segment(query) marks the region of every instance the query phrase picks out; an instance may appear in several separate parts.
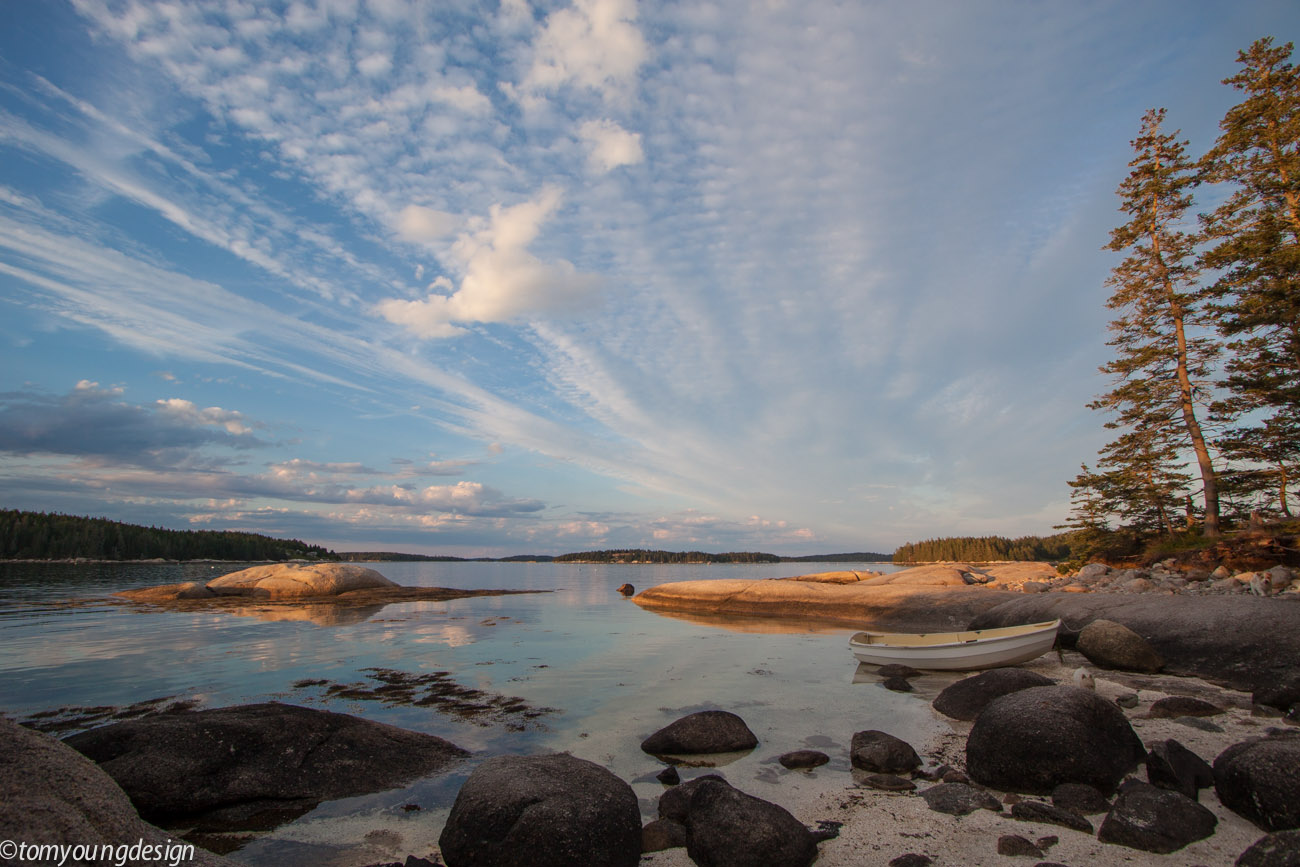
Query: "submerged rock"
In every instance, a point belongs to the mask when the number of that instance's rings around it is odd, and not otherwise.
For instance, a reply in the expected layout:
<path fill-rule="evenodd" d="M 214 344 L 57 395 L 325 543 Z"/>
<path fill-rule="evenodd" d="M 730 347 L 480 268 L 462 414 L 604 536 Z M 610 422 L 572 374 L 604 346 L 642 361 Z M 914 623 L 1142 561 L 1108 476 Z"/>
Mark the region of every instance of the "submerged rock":
<path fill-rule="evenodd" d="M 807 749 L 789 752 L 782 755 L 778 758 L 779 764 L 788 769 L 809 769 L 829 763 L 829 756 L 823 752 Z"/>
<path fill-rule="evenodd" d="M 649 736 L 640 745 L 644 752 L 654 755 L 710 754 L 751 749 L 758 745 L 758 739 L 739 716 L 728 711 L 712 710 L 694 713 L 679 719 Z"/>
<path fill-rule="evenodd" d="M 448 867 L 510 867 L 524 863 L 536 867 L 569 867 L 576 864 L 600 864 L 612 867 L 634 867 L 641 859 L 643 836 L 637 797 L 628 784 L 599 765 L 563 753 L 539 756 L 501 756 L 488 759 L 473 772 L 459 791 L 438 842 Z"/>
<path fill-rule="evenodd" d="M 99 764 L 128 794 L 143 817 L 153 822 L 195 824 L 207 830 L 267 829 L 309 811 L 320 801 L 375 792 L 444 767 L 469 753 L 440 738 L 342 714 L 273 702 L 189 712 L 160 714 L 97 728 L 67 738 L 64 742 Z"/>
<path fill-rule="evenodd" d="M 867 771 L 891 774 L 911 772 L 921 765 L 921 761 L 914 749 L 906 742 L 885 732 L 874 730 L 856 732 L 852 738 L 850 750 L 852 767 Z"/>

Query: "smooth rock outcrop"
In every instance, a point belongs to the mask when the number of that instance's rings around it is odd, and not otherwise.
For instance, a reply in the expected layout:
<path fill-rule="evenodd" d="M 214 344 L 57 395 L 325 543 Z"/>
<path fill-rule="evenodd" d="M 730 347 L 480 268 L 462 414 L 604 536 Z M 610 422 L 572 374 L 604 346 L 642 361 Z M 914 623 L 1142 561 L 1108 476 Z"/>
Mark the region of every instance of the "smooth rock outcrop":
<path fill-rule="evenodd" d="M 633 601 L 648 609 L 667 613 L 678 612 L 700 615 L 740 615 L 795 619 L 831 620 L 854 624 L 868 622 L 884 628 L 911 631 L 960 630 L 976 615 L 1009 600 L 1020 597 L 1020 593 L 971 585 L 951 586 L 916 583 L 875 584 L 873 579 L 844 585 L 779 579 L 717 579 L 666 583 L 643 590 Z"/>
<path fill-rule="evenodd" d="M 499 756 L 484 761 L 465 782 L 457 796 L 438 842 L 447 867 L 510 867 L 525 864 L 535 867 L 570 867 L 581 864 L 633 867 L 639 863 L 642 847 L 642 828 L 636 795 L 628 784 L 597 764 L 565 754 L 535 756 Z"/>
<path fill-rule="evenodd" d="M 961 720 L 974 720 L 987 704 L 996 698 L 1030 687 L 1054 685 L 1054 681 L 1040 674 L 1024 669 L 1008 667 L 993 669 L 956 681 L 941 691 L 931 704 L 934 708 L 947 716 Z"/>
<path fill-rule="evenodd" d="M 1276 735 L 1252 739 L 1233 745 L 1222 752 L 1213 762 L 1214 784 L 1217 795 L 1223 804 L 1267 831 L 1280 831 L 1300 828 L 1300 733 L 1287 732 Z"/>
<path fill-rule="evenodd" d="M 1210 810 L 1179 793 L 1138 782 L 1126 785 L 1098 831 L 1098 839 L 1104 842 L 1162 854 L 1174 852 L 1193 842 L 1211 836 L 1217 825 L 1217 819 Z"/>
<path fill-rule="evenodd" d="M 723 782 L 709 781 L 698 786 L 691 795 L 686 823 L 687 833 L 686 848 L 689 856 L 699 867 L 749 867 L 760 864 L 766 867 L 807 867 L 817 857 L 817 847 L 812 833 L 784 808 L 740 791 Z"/>
<path fill-rule="evenodd" d="M 468 754 L 444 739 L 342 714 L 277 703 L 265 703 L 188 712 L 160 714 L 97 728 L 67 738 L 64 742 L 94 761 L 126 791 L 144 819 L 159 823 L 186 823 L 212 830 L 266 829 L 306 812 L 322 801 L 377 791 L 441 769 Z"/>
<path fill-rule="evenodd" d="M 173 584 L 161 585 L 118 592 L 114 595 L 136 601 L 149 602 L 177 600 L 211 599 L 217 597 L 216 593 L 203 584 L 196 582 L 184 582 Z"/>
<path fill-rule="evenodd" d="M 1296 678 L 1294 659 L 1300 659 L 1300 605 L 1296 600 L 1247 596 L 1229 597 L 1173 595 L 1165 596 L 1054 592 L 1045 594 L 1017 595 L 974 617 L 967 626 L 972 629 L 991 628 L 1061 618 L 1068 628 L 1061 631 L 1061 640 L 1067 647 L 1072 630 L 1078 630 L 1099 618 L 1121 623 L 1144 637 L 1165 662 L 1163 673 L 1198 676 L 1248 692 Z"/>
<path fill-rule="evenodd" d="M 1154 673 L 1164 667 L 1164 660 L 1143 637 L 1124 625 L 1110 620 L 1098 619 L 1087 625 L 1080 631 L 1077 641 L 1077 649 L 1093 663 L 1105 668 Z"/>
<path fill-rule="evenodd" d="M 998 698 L 989 703 L 976 719 L 966 744 L 967 772 L 974 781 L 998 789 L 1045 794 L 1064 783 L 1085 783 L 1108 793 L 1145 757 L 1146 751 L 1121 710 L 1092 691 L 1068 686 L 1044 686 L 1027 688 Z"/>
<path fill-rule="evenodd" d="M 1262 838 L 1249 847 L 1236 861 L 1234 867 L 1300 867 L 1300 830 L 1275 832 Z"/>
<path fill-rule="evenodd" d="M 731 712 L 719 710 L 711 710 L 694 713 L 677 720 L 646 738 L 641 745 L 642 751 L 654 755 L 683 755 L 720 753 L 751 749 L 758 745 L 758 739 L 739 716 Z"/>
<path fill-rule="evenodd" d="M 349 591 L 385 588 L 394 588 L 398 586 L 375 570 L 354 564 L 339 563 L 297 564 L 287 563 L 253 567 L 225 575 L 208 582 L 206 587 L 219 595 L 246 596 L 273 599 L 300 598 L 319 596 L 335 596 Z"/>
<path fill-rule="evenodd" d="M 61 741 L 0 718 L 0 838 L 36 845 L 119 845 L 140 842 L 159 847 L 158 858 L 129 863 L 167 864 L 167 847 L 178 843 L 173 836 L 141 819 L 126 793 L 99 766 Z M 193 857 L 183 862 L 200 867 L 234 867 L 236 863 L 196 848 Z"/>
<path fill-rule="evenodd" d="M 861 770 L 878 773 L 895 774 L 911 772 L 920 766 L 921 761 L 913 747 L 904 741 L 883 731 L 869 730 L 857 732 L 853 735 L 850 748 L 850 755 L 852 766 Z"/>

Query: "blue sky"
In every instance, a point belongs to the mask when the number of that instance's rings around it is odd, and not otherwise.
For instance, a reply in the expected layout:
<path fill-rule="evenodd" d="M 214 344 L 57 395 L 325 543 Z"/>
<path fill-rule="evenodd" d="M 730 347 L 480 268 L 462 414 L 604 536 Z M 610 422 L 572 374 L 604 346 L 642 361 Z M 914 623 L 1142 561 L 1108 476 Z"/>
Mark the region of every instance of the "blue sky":
<path fill-rule="evenodd" d="M 1235 95 L 1220 83 L 1254 38 L 1294 39 L 1300 15 L 1295 2 L 639 2 L 632 0 L 128 2 L 52 0 L 3 4 L 0 65 L 0 506 L 96 515 L 179 528 L 246 529 L 347 549 L 490 555 L 630 547 L 805 553 L 880 549 L 938 535 L 1047 533 L 1068 514 L 1068 480 L 1108 437 L 1087 402 L 1104 389 L 1106 277 L 1118 255 L 1100 250 L 1118 219 L 1116 193 L 1143 110 L 1161 105 L 1200 154 Z"/>

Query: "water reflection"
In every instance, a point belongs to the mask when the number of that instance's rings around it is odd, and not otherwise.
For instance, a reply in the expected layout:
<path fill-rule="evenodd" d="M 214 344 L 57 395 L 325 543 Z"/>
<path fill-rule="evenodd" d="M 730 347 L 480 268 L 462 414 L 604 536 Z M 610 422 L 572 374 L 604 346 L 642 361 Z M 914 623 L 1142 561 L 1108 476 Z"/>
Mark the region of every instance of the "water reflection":
<path fill-rule="evenodd" d="M 861 623 L 848 620 L 842 622 L 824 621 L 815 622 L 789 618 L 682 612 L 659 609 L 647 609 L 651 614 L 730 631 L 760 634 L 796 634 L 843 635 L 847 636 L 853 630 L 862 628 Z"/>
<path fill-rule="evenodd" d="M 390 859 L 395 837 L 365 839 L 373 831 L 391 831 L 402 839 L 396 855 L 428 853 L 461 782 L 478 760 L 494 754 L 566 751 L 598 763 L 630 782 L 650 819 L 663 786 L 652 778 L 663 764 L 638 749 L 642 739 L 692 709 L 724 709 L 739 713 L 759 738 L 760 747 L 717 770 L 749 792 L 783 805 L 846 785 L 849 742 L 854 731 L 875 727 L 917 743 L 936 727 L 922 688 L 912 695 L 893 693 L 873 682 L 856 682 L 857 665 L 845 645 L 850 628 L 753 618 L 668 616 L 642 609 L 615 591 L 623 582 L 641 587 L 698 577 L 757 578 L 789 576 L 802 564 L 765 564 L 743 567 L 594 566 L 583 564 L 382 564 L 377 569 L 400 585 L 551 590 L 548 594 L 395 603 L 343 621 L 358 610 L 330 606 L 245 604 L 239 617 L 226 610 L 180 611 L 101 604 L 60 606 L 60 598 L 102 598 L 120 589 L 212 577 L 220 568 L 196 570 L 176 565 L 0 568 L 0 709 L 18 718 L 60 707 L 126 706 L 161 696 L 200 696 L 211 707 L 275 699 L 330 709 L 448 738 L 476 756 L 449 776 L 416 781 L 403 789 L 328 804 L 239 850 L 233 857 L 251 865 L 335 863 L 345 867 Z M 462 686 L 556 710 L 524 732 L 464 719 L 433 706 L 391 704 L 293 686 L 308 679 L 338 684 L 366 683 L 376 668 L 418 677 L 445 670 Z M 770 763 L 780 753 L 820 743 L 833 760 L 815 773 L 790 773 Z M 419 803 L 420 813 L 402 813 L 405 803 Z"/>

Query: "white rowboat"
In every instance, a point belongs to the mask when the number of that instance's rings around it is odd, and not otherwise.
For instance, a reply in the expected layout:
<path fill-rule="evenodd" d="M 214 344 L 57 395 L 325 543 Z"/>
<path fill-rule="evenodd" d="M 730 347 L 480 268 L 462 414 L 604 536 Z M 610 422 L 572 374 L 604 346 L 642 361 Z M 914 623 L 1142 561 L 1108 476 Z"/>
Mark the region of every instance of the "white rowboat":
<path fill-rule="evenodd" d="M 1008 627 L 958 632 L 912 634 L 906 633 L 857 632 L 849 640 L 850 648 L 859 661 L 874 665 L 899 663 L 926 670 L 975 670 L 1015 664 L 1033 659 L 1052 649 L 1061 620 Z"/>

